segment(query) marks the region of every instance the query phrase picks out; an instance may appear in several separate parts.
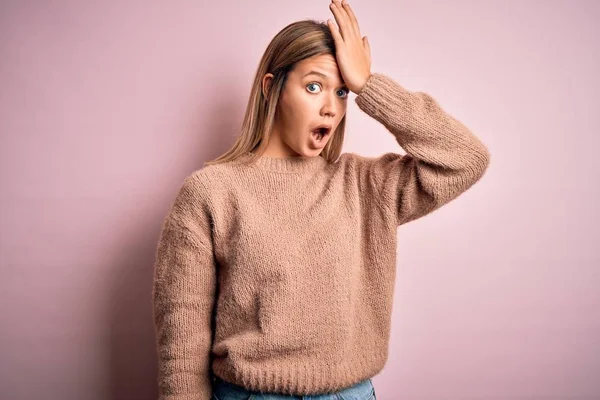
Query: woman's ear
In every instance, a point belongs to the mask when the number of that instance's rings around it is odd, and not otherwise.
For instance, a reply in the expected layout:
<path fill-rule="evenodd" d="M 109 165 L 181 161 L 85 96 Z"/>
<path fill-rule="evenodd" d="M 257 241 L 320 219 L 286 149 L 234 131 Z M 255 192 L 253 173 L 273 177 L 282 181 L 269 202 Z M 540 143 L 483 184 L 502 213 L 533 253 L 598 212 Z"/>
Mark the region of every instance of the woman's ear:
<path fill-rule="evenodd" d="M 274 75 L 270 73 L 266 73 L 262 80 L 262 92 L 264 97 L 267 98 L 268 90 L 269 92 L 270 85 L 274 76 Z"/>

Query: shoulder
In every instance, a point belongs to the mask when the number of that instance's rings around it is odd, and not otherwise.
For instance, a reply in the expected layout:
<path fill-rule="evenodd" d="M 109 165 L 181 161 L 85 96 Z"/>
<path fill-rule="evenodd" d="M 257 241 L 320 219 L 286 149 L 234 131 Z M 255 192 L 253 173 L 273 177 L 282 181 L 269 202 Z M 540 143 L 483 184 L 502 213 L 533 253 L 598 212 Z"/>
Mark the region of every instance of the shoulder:
<path fill-rule="evenodd" d="M 221 171 L 215 166 L 211 165 L 197 169 L 188 174 L 184 179 L 183 184 L 185 186 L 187 186 L 196 190 L 200 190 L 204 188 L 209 188 L 214 185 L 219 181 L 219 176 Z"/>
<path fill-rule="evenodd" d="M 362 155 L 352 152 L 347 152 L 340 155 L 339 161 L 348 164 L 358 164 L 367 162 L 370 160 L 376 158 Z"/>
<path fill-rule="evenodd" d="M 357 170 L 358 171 L 366 171 L 379 164 L 386 163 L 404 157 L 403 154 L 392 152 L 387 152 L 378 156 L 366 156 L 351 152 L 347 152 L 342 154 L 339 159 L 340 166 Z"/>
<path fill-rule="evenodd" d="M 197 197 L 207 201 L 217 198 L 231 186 L 232 177 L 235 176 L 235 165 L 232 161 L 219 164 L 213 164 L 202 167 L 193 171 L 184 177 L 181 187 L 182 190 L 192 193 Z"/>

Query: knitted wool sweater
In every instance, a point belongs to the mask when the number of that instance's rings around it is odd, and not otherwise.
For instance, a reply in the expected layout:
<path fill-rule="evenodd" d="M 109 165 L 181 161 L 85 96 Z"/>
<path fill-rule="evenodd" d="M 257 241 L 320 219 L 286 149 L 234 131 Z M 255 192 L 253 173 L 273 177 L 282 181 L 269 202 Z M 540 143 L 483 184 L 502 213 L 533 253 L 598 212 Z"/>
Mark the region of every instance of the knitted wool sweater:
<path fill-rule="evenodd" d="M 388 152 L 376 158 L 346 152 L 330 164 L 322 157 L 273 158 L 264 156 L 251 166 L 240 164 L 250 153 L 235 161 L 203 167 L 185 178 L 164 222 L 157 249 L 152 297 L 157 339 L 160 399 L 178 400 L 210 400 L 214 375 L 251 390 L 296 395 L 323 394 L 343 389 L 380 372 L 387 360 L 396 265 L 397 227 L 425 215 L 458 197 L 482 177 L 489 164 L 489 150 L 467 127 L 443 110 L 430 94 L 409 91 L 384 74 L 374 73 L 354 100 L 360 109 L 384 125 L 407 154 Z"/>

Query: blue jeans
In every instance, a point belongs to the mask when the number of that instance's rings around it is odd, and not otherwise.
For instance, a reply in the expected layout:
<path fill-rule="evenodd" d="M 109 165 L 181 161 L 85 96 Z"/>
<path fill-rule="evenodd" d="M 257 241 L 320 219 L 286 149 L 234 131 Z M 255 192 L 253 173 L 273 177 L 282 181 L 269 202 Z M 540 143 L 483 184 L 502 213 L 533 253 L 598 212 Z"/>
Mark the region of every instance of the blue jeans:
<path fill-rule="evenodd" d="M 266 393 L 255 391 L 250 391 L 242 387 L 224 380 L 215 375 L 215 381 L 213 384 L 213 391 L 212 400 L 376 400 L 375 390 L 370 379 L 364 380 L 352 386 L 333 393 L 318 395 L 311 395 L 297 396 L 274 393 Z"/>

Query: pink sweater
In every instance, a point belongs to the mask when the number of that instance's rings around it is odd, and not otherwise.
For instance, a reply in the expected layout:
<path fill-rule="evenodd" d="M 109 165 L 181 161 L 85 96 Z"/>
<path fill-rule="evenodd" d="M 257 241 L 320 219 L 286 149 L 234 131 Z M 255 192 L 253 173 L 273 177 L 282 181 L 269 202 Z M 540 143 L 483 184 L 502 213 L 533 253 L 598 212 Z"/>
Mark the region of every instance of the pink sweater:
<path fill-rule="evenodd" d="M 401 155 L 394 150 L 378 157 L 366 157 L 353 153 L 343 153 L 337 161 L 329 164 L 324 158 L 261 158 L 251 167 L 235 161 L 204 167 L 187 176 L 165 219 L 156 254 L 153 299 L 159 361 L 159 389 L 163 400 L 210 400 L 213 374 L 251 390 L 300 395 L 321 394 L 346 388 L 381 371 L 387 360 L 396 265 L 397 227 L 434 211 L 459 196 L 480 179 L 488 167 L 490 156 L 486 147 L 467 127 L 444 111 L 433 97 L 425 93 L 408 91 L 386 75 L 374 73 L 355 100 L 359 108 L 384 125 L 408 154 Z"/>

